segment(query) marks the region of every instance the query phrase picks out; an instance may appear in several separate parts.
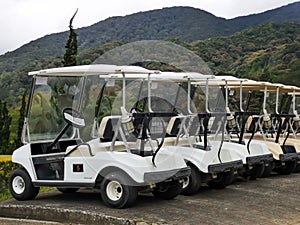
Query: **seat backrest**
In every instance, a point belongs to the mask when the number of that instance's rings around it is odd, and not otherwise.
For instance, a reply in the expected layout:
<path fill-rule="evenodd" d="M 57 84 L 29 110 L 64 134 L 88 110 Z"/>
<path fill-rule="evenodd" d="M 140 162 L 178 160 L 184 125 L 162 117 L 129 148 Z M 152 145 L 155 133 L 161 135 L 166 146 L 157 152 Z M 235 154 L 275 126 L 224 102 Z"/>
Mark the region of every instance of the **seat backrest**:
<path fill-rule="evenodd" d="M 117 118 L 113 116 L 107 116 L 103 118 L 100 124 L 98 131 L 98 136 L 102 142 L 107 142 L 112 141 L 115 132 L 114 129 L 114 125 L 116 125 L 118 121 L 119 118 Z"/>
<path fill-rule="evenodd" d="M 181 117 L 175 116 L 173 118 L 172 116 L 168 123 L 166 131 L 166 135 L 169 137 L 176 137 L 179 131 L 181 122 Z"/>
<path fill-rule="evenodd" d="M 246 122 L 245 127 L 246 132 L 247 132 L 251 133 L 255 131 L 256 123 L 258 121 L 259 117 L 258 115 L 252 115 L 248 117 Z"/>

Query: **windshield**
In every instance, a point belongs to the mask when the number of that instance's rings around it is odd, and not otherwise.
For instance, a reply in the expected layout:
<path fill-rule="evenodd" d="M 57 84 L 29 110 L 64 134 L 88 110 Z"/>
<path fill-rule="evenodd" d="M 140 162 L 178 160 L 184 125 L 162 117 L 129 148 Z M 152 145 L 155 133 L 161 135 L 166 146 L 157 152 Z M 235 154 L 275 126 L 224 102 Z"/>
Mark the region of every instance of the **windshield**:
<path fill-rule="evenodd" d="M 81 82 L 80 82 L 82 78 L 76 77 L 36 77 L 33 89 L 33 93 L 31 97 L 31 103 L 28 117 L 28 121 L 30 137 L 30 141 L 45 140 L 50 140 L 54 139 L 63 128 L 66 123 L 63 119 L 62 114 L 62 110 L 67 107 L 78 109 L 78 103 L 80 91 Z M 74 133 L 73 129 L 71 127 L 64 135 L 65 138 L 72 137 Z"/>

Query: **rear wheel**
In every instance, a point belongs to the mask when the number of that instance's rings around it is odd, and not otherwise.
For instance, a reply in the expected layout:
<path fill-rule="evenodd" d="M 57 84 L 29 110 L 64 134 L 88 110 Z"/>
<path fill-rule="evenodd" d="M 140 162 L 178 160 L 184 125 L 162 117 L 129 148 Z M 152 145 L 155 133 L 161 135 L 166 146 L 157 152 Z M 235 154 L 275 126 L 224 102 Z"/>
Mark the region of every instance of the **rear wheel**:
<path fill-rule="evenodd" d="M 29 175 L 26 170 L 22 168 L 23 169 L 17 169 L 12 172 L 9 179 L 9 188 L 11 193 L 14 198 L 21 201 L 24 200 L 30 200 L 35 198 L 39 192 L 40 187 L 34 187 L 31 181 L 31 179 Z"/>
<path fill-rule="evenodd" d="M 229 185 L 234 181 L 235 177 L 234 172 L 232 171 L 227 171 L 229 172 L 225 172 L 217 174 L 217 178 L 212 180 L 207 183 L 210 188 L 217 189 L 223 189 Z"/>
<path fill-rule="evenodd" d="M 175 181 L 171 183 L 170 182 L 166 183 L 161 183 L 156 185 L 158 186 L 152 192 L 155 197 L 159 199 L 169 200 L 174 198 L 180 194 L 182 190 L 182 185 L 179 181 Z"/>
<path fill-rule="evenodd" d="M 126 180 L 126 175 L 117 172 L 113 172 L 109 174 L 103 179 L 103 180 L 100 187 L 101 189 L 101 196 L 104 203 L 106 205 L 112 208 L 125 208 L 130 206 L 133 205 L 137 197 L 138 193 L 137 188 L 132 186 L 125 185 L 128 180 Z"/>
<path fill-rule="evenodd" d="M 190 164 L 191 171 L 191 175 L 188 177 L 184 179 L 184 181 L 182 189 L 181 194 L 186 195 L 191 195 L 196 193 L 199 191 L 201 184 L 201 176 L 198 169 L 195 166 L 191 165 Z"/>
<path fill-rule="evenodd" d="M 299 173 L 300 171 L 300 163 L 297 163 L 296 166 L 295 170 L 293 172 L 295 173 Z"/>

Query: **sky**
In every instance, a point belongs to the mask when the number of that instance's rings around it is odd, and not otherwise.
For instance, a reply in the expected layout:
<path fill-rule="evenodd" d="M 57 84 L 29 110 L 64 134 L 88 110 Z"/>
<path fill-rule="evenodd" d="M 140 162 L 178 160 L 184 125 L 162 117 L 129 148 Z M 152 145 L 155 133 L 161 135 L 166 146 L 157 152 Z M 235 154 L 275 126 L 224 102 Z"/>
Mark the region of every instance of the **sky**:
<path fill-rule="evenodd" d="M 0 0 L 0 55 L 14 50 L 31 41 L 52 33 L 56 33 L 68 30 L 69 21 L 78 7 L 78 12 L 73 22 L 73 28 L 79 28 L 89 26 L 102 20 L 115 16 L 123 16 L 138 12 L 175 6 L 189 6 L 207 11 L 219 17 L 230 18 L 262 12 L 295 2 L 300 0 L 146 0 L 80 0 Z"/>

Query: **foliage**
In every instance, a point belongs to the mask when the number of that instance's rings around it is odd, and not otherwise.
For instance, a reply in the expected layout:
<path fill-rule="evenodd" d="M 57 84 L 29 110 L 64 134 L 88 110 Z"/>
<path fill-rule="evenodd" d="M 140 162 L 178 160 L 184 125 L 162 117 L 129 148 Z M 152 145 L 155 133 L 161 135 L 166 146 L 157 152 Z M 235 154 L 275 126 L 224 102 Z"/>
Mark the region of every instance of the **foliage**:
<path fill-rule="evenodd" d="M 21 166 L 10 161 L 1 161 L 1 157 L 0 159 L 0 201 L 6 199 L 8 195 L 9 197 L 10 195 L 8 189 L 8 180 L 11 172 L 15 169 L 19 168 Z"/>
<path fill-rule="evenodd" d="M 247 77 L 253 79 L 266 80 L 270 81 L 296 85 L 300 86 L 299 74 L 300 68 L 300 25 L 293 23 L 273 24 L 271 23 L 252 28 L 235 34 L 230 36 L 213 38 L 205 40 L 201 40 L 189 43 L 176 38 L 167 40 L 189 49 L 201 57 L 210 67 L 215 74 L 229 74 L 241 77 Z M 0 100 L 5 100 L 11 119 L 9 143 L 9 148 L 0 147 L 11 153 L 13 149 L 21 145 L 20 140 L 20 134 L 26 102 L 24 92 L 29 89 L 31 78 L 25 75 L 30 71 L 63 66 L 62 61 L 60 57 L 51 57 L 39 61 L 35 60 L 22 69 L 11 72 L 6 72 L 0 75 Z M 90 64 L 107 51 L 124 44 L 127 42 L 115 40 L 111 42 L 78 51 L 77 64 Z M 140 62 L 135 65 L 141 65 L 150 69 L 159 69 L 163 71 L 174 71 L 175 68 L 170 65 L 150 61 L 148 62 Z M 183 57 L 180 62 L 187 60 Z M 0 149 L 0 154 L 5 152 Z"/>
<path fill-rule="evenodd" d="M 0 141 L 1 145 L 0 146 L 0 153 L 7 154 L 9 154 L 9 147 L 10 127 L 11 122 L 12 118 L 9 115 L 6 103 L 1 101 L 0 102 Z"/>
<path fill-rule="evenodd" d="M 189 7 L 174 7 L 137 13 L 123 17 L 112 17 L 88 27 L 81 28 L 76 30 L 78 37 L 78 49 L 82 50 L 101 45 L 114 40 L 121 40 L 127 42 L 131 42 L 141 40 L 163 40 L 171 38 L 178 38 L 188 42 L 227 35 L 231 35 L 234 33 L 251 27 L 270 22 L 295 22 L 300 23 L 300 1 L 286 6 L 255 15 L 240 17 L 228 20 L 221 18 L 215 16 L 202 10 Z M 47 58 L 61 56 L 64 52 L 64 45 L 68 39 L 68 32 L 51 34 L 31 42 L 12 52 L 9 52 L 4 55 L 0 56 L 0 74 L 19 70 L 34 61 L 40 61 Z"/>
<path fill-rule="evenodd" d="M 257 80 L 264 80 L 296 85 L 300 86 L 300 80 L 296 78 L 300 68 L 300 25 L 293 23 L 274 24 L 270 23 L 246 30 L 227 37 L 222 37 L 195 42 L 191 44 L 191 49 L 210 65 L 215 74 L 231 74 L 240 77 L 245 77 Z"/>
<path fill-rule="evenodd" d="M 14 137 L 14 144 L 13 149 L 15 149 L 21 146 L 22 144 L 21 139 L 23 127 L 26 110 L 26 101 L 27 91 L 25 91 L 22 97 L 21 106 L 19 112 L 18 126 L 17 131 L 17 135 L 15 139 Z"/>
<path fill-rule="evenodd" d="M 69 28 L 70 30 L 69 38 L 65 47 L 66 49 L 66 51 L 64 55 L 63 63 L 65 67 L 68 66 L 76 66 L 77 46 L 77 35 L 73 28 L 72 24 L 73 20 L 76 15 L 78 11 L 78 8 L 70 20 Z"/>

